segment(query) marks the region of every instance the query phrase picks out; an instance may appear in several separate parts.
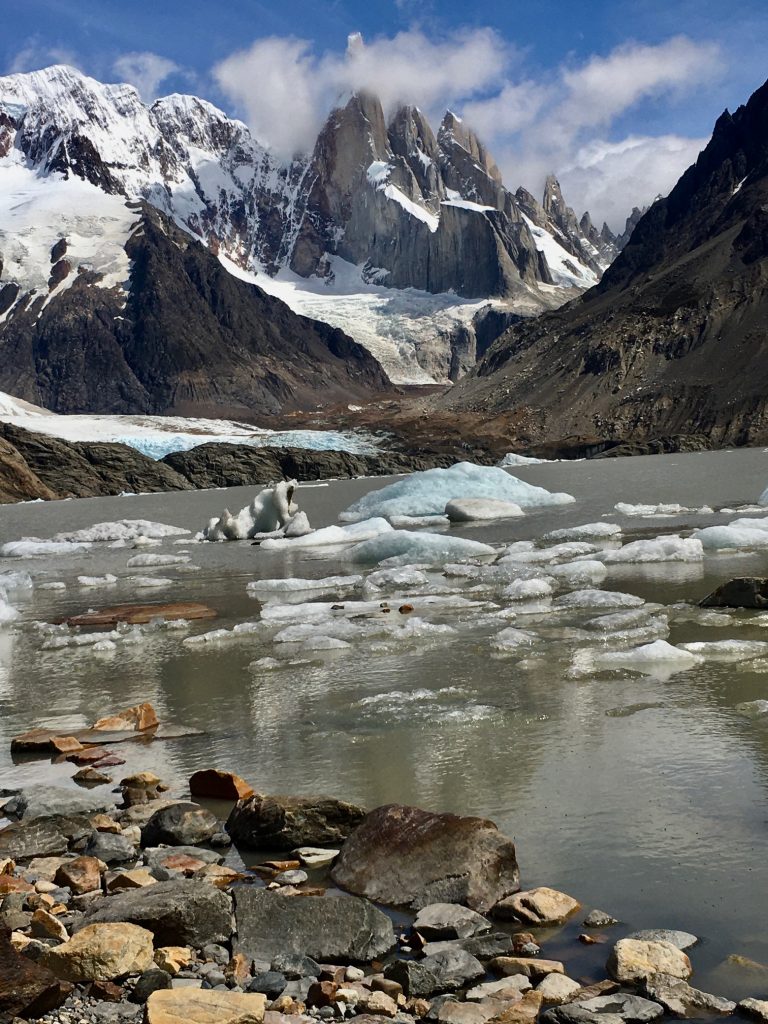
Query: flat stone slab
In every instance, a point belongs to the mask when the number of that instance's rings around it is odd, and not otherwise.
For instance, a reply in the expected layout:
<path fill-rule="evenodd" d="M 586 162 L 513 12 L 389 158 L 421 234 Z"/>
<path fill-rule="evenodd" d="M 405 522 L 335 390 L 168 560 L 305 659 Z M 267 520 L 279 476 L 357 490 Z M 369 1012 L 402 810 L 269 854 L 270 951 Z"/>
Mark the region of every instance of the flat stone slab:
<path fill-rule="evenodd" d="M 698 937 L 690 933 L 678 930 L 662 929 L 649 929 L 635 932 L 625 937 L 632 940 L 650 941 L 661 941 L 668 942 L 675 946 L 679 949 L 684 951 L 692 947 L 699 941 Z"/>

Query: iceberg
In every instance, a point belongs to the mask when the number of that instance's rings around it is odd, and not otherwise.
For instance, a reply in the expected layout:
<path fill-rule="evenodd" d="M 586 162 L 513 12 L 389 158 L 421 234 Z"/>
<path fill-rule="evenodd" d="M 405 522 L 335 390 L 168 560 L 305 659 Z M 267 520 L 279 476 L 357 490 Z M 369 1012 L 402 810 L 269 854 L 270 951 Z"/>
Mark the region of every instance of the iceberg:
<path fill-rule="evenodd" d="M 269 538 L 261 542 L 261 547 L 265 550 L 272 550 L 331 547 L 355 544 L 394 532 L 393 527 L 384 518 L 374 518 L 343 526 L 334 525 L 316 530 L 306 536 L 295 538 Z"/>
<path fill-rule="evenodd" d="M 759 549 L 768 547 L 768 519 L 739 518 L 726 525 L 702 528 L 694 532 L 693 536 L 698 539 L 706 550 L 742 550 Z"/>
<path fill-rule="evenodd" d="M 634 504 L 622 502 L 617 502 L 614 507 L 617 512 L 630 517 L 640 516 L 645 517 L 675 516 L 685 514 L 713 514 L 715 510 L 708 506 L 697 508 L 688 507 L 675 503 L 647 504 Z"/>
<path fill-rule="evenodd" d="M 527 456 L 516 453 L 510 452 L 505 454 L 501 460 L 497 465 L 501 468 L 515 466 L 541 464 L 556 461 L 558 460 L 549 460 Z"/>
<path fill-rule="evenodd" d="M 636 608 L 641 606 L 645 603 L 643 599 L 635 595 L 621 592 L 599 590 L 595 589 L 581 589 L 555 599 L 554 605 L 560 608 L 582 609 L 603 608 L 617 609 L 622 608 Z"/>
<path fill-rule="evenodd" d="M 25 538 L 19 541 L 4 543 L 0 549 L 0 557 L 13 558 L 27 558 L 76 554 L 83 553 L 91 548 L 91 543 L 73 543 L 62 541 L 43 540 L 38 538 Z"/>
<path fill-rule="evenodd" d="M 380 563 L 386 560 L 392 565 L 396 563 L 403 565 L 415 562 L 426 562 L 430 564 L 437 564 L 458 559 L 482 556 L 492 556 L 497 553 L 493 547 L 479 542 L 461 538 L 422 532 L 418 533 L 391 529 L 389 532 L 358 544 L 350 551 L 350 558 L 356 563 Z"/>
<path fill-rule="evenodd" d="M 148 567 L 184 565 L 190 561 L 190 555 L 156 554 L 147 553 L 133 556 L 129 558 L 126 564 L 128 568 L 144 568 Z"/>
<path fill-rule="evenodd" d="M 555 543 L 593 539 L 618 539 L 621 534 L 621 527 L 616 524 L 603 522 L 594 522 L 578 526 L 551 531 L 543 536 L 542 540 L 548 543 Z"/>
<path fill-rule="evenodd" d="M 762 641 L 743 641 L 731 640 L 682 643 L 679 647 L 708 661 L 727 662 L 739 662 L 767 656 L 768 652 L 768 642 Z"/>
<path fill-rule="evenodd" d="M 575 501 L 572 495 L 550 492 L 543 488 L 528 484 L 497 467 L 485 467 L 463 462 L 446 469 L 434 469 L 415 473 L 363 496 L 338 517 L 345 522 L 356 522 L 374 516 L 432 516 L 444 514 L 447 503 L 457 499 L 491 499 L 517 504 L 522 510 L 567 504 Z"/>
<path fill-rule="evenodd" d="M 572 672 L 577 675 L 585 674 L 595 670 L 612 669 L 625 669 L 639 672 L 643 674 L 668 676 L 676 672 L 685 671 L 700 663 L 703 659 L 696 654 L 670 644 L 666 640 L 658 639 L 651 643 L 625 651 L 612 651 L 603 653 L 591 650 L 578 651 L 574 657 L 572 665 Z"/>
<path fill-rule="evenodd" d="M 235 516 L 226 508 L 220 518 L 212 518 L 202 532 L 202 540 L 215 542 L 253 539 L 263 537 L 286 536 L 299 537 L 312 532 L 306 513 L 300 513 L 293 499 L 297 484 L 295 480 L 283 481 L 264 489 L 255 496 L 250 504 L 241 509 Z"/>
<path fill-rule="evenodd" d="M 524 512 L 518 503 L 489 498 L 460 498 L 446 502 L 445 513 L 449 521 L 453 523 L 480 521 L 486 521 L 523 516 Z"/>
<path fill-rule="evenodd" d="M 143 538 L 150 540 L 159 540 L 173 536 L 188 535 L 190 531 L 179 527 L 145 520 L 125 520 L 97 523 L 91 527 L 69 532 L 58 533 L 51 539 L 55 542 L 78 543 L 90 543 L 124 541 L 136 541 Z"/>
<path fill-rule="evenodd" d="M 604 551 L 600 559 L 607 564 L 671 562 L 695 562 L 703 560 L 704 554 L 701 541 L 694 537 L 688 538 L 672 535 L 630 542 L 615 550 Z"/>
<path fill-rule="evenodd" d="M 517 579 L 504 589 L 503 596 L 514 601 L 530 601 L 550 597 L 553 592 L 553 581 L 547 578 L 536 578 L 528 580 Z"/>

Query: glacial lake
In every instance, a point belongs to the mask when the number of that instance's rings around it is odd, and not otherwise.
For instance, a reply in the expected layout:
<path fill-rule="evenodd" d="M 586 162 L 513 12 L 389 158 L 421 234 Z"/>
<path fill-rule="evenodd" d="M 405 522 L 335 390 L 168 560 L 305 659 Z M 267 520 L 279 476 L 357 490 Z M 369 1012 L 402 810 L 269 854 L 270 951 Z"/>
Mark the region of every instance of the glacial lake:
<path fill-rule="evenodd" d="M 768 714 L 751 719 L 735 709 L 739 703 L 768 698 L 768 660 L 707 661 L 670 676 L 621 671 L 574 674 L 571 669 L 588 621 L 610 608 L 556 612 L 548 606 L 501 620 L 488 612 L 511 604 L 500 596 L 500 585 L 429 574 L 430 584 L 480 603 L 426 616 L 453 631 L 399 639 L 394 633 L 355 641 L 349 649 L 293 656 L 307 663 L 268 668 L 253 663 L 274 656 L 276 644 L 259 632 L 211 645 L 185 646 L 188 635 L 259 619 L 260 604 L 245 592 L 249 580 L 289 576 L 316 578 L 362 571 L 336 552 L 271 552 L 243 543 L 175 545 L 172 539 L 142 551 L 190 554 L 193 567 L 128 570 L 131 549 L 104 546 L 58 558 L 0 559 L 0 572 L 27 570 L 36 582 L 65 581 L 66 591 L 37 589 L 12 600 L 23 615 L 12 627 L 0 628 L 0 787 L 45 780 L 67 785 L 75 767 L 42 759 L 12 762 L 11 736 L 41 724 L 65 731 L 130 704 L 151 700 L 162 721 L 200 729 L 203 735 L 114 748 L 128 763 L 114 770 L 116 780 L 139 767 L 154 770 L 180 794 L 191 771 L 210 766 L 234 770 L 267 793 L 326 793 L 371 806 L 394 801 L 491 818 L 517 842 L 523 887 L 548 884 L 619 917 L 623 925 L 606 933 L 613 940 L 637 928 L 676 927 L 697 934 L 694 985 L 723 995 L 768 997 L 768 973 L 723 963 L 733 953 L 768 964 Z M 453 529 L 452 533 L 498 545 L 539 538 L 548 531 L 600 520 L 621 524 L 625 541 L 729 522 L 733 512 L 654 518 L 619 515 L 616 501 L 734 508 L 753 503 L 768 483 L 768 453 L 754 449 L 515 467 L 520 479 L 574 495 L 576 503 L 493 524 Z M 750 624 L 760 613 L 729 613 L 725 624 L 705 624 L 694 604 L 731 576 L 768 575 L 768 551 L 706 555 L 704 562 L 610 565 L 601 589 L 625 592 L 668 607 L 670 644 L 730 639 L 768 641 L 768 627 Z M 256 488 L 0 506 L 0 543 L 126 518 L 144 518 L 198 531 L 212 515 L 247 504 Z M 46 636 L 33 625 L 102 605 L 142 601 L 201 600 L 219 612 L 216 621 L 192 623 L 189 630 L 144 630 L 138 642 L 102 655 L 82 646 L 43 650 Z M 329 524 L 357 497 L 389 481 L 380 479 L 301 486 L 296 497 L 315 527 Z M 506 655 L 493 648 L 493 636 L 509 624 L 536 634 L 532 646 Z M 166 588 L 138 589 L 124 577 L 138 573 L 172 579 Z M 84 590 L 76 576 L 118 575 L 114 586 Z M 577 931 L 580 916 L 544 947 L 548 956 Z M 584 948 L 584 964 L 605 960 L 609 946 Z M 385 594 L 395 608 L 412 597 Z"/>

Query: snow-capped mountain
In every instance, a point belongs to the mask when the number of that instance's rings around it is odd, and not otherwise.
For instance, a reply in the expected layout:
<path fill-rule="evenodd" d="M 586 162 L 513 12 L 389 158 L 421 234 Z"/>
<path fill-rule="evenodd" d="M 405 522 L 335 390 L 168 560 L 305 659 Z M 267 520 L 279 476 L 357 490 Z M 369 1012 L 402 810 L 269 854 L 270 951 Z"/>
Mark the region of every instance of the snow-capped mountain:
<path fill-rule="evenodd" d="M 579 220 L 563 201 L 556 181 L 548 182 L 543 205 L 522 191 L 508 192 L 490 155 L 470 129 L 449 112 L 436 135 L 418 109 L 403 106 L 388 122 L 377 98 L 357 93 L 329 116 L 309 157 L 281 165 L 244 125 L 197 97 L 173 95 L 146 106 L 131 85 L 106 85 L 65 66 L 0 78 L 0 347 L 12 369 L 0 372 L 0 383 L 12 391 L 24 381 L 25 396 L 62 409 L 69 400 L 33 391 L 41 370 L 39 351 L 31 365 L 13 366 L 16 353 L 40 348 L 41 317 L 51 324 L 63 314 L 67 292 L 74 286 L 91 292 L 90 315 L 100 318 L 98 295 L 111 294 L 109 315 L 121 318 L 138 284 L 128 242 L 143 235 L 141 202 L 148 204 L 209 249 L 229 272 L 285 300 L 293 310 L 342 328 L 369 349 L 394 381 L 421 383 L 458 377 L 475 362 L 480 335 L 488 342 L 488 299 L 508 317 L 554 307 L 595 282 L 619 250 L 609 231 L 596 232 L 587 214 Z"/>

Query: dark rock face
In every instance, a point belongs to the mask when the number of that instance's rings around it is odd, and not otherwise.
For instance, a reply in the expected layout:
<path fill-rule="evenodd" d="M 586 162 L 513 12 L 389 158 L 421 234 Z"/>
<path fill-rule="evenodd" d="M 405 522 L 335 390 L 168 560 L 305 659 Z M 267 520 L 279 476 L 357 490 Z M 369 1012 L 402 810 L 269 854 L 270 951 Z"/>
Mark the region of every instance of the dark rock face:
<path fill-rule="evenodd" d="M 72 285 L 42 309 L 42 300 L 34 296 L 20 301 L 0 331 L 0 388 L 59 412 L 182 412 L 218 410 L 219 415 L 274 414 L 284 409 L 370 396 L 389 387 L 385 372 L 367 351 L 338 329 L 294 314 L 284 303 L 228 273 L 212 253 L 153 207 L 143 206 L 140 231 L 134 232 L 125 248 L 133 262 L 127 296 L 120 288 L 101 289 L 93 272 L 81 271 Z"/>
<path fill-rule="evenodd" d="M 224 893 L 205 881 L 185 880 L 172 880 L 135 890 L 131 890 L 111 896 L 105 904 L 99 903 L 85 915 L 79 927 L 102 922 L 123 922 L 136 924 L 153 932 L 156 945 L 188 945 L 199 948 L 209 943 L 228 943 L 232 931 L 230 898 Z"/>
<path fill-rule="evenodd" d="M 238 801 L 227 820 L 226 829 L 233 841 L 249 849 L 290 850 L 303 845 L 332 845 L 344 841 L 365 818 L 365 811 L 355 805 L 329 797 L 287 797 L 256 794 L 250 798 Z"/>
<path fill-rule="evenodd" d="M 235 891 L 236 950 L 244 953 L 251 959 L 271 962 L 280 954 L 306 955 L 321 962 L 366 962 L 384 954 L 395 944 L 393 925 L 387 916 L 364 900 L 345 896 L 313 896 L 291 897 L 263 889 L 240 887 Z"/>
<path fill-rule="evenodd" d="M 482 913 L 501 900 L 519 889 L 519 875 L 513 842 L 498 831 L 493 823 L 484 819 L 432 813 L 414 807 L 389 805 L 373 810 L 346 842 L 332 871 L 333 880 L 343 888 L 385 904 L 419 909 L 435 902 L 462 903 Z"/>
<path fill-rule="evenodd" d="M 209 811 L 193 803 L 174 803 L 155 812 L 142 829 L 142 845 L 151 847 L 163 844 L 174 846 L 194 846 L 208 841 L 218 830 L 217 818 Z"/>
<path fill-rule="evenodd" d="M 763 209 L 768 201 L 768 83 L 755 92 L 746 105 L 719 118 L 709 144 L 666 199 L 658 199 L 638 223 L 624 249 L 597 286 L 577 300 L 522 327 L 512 327 L 491 348 L 476 370 L 436 403 L 445 409 L 472 408 L 490 414 L 514 408 L 522 437 L 533 443 L 574 435 L 641 441 L 674 434 L 706 434 L 714 445 L 764 443 L 768 438 L 768 341 L 764 328 L 768 312 L 768 257 Z"/>
<path fill-rule="evenodd" d="M 40 498 L 44 500 L 50 500 L 55 497 L 55 493 L 43 483 L 30 467 L 16 447 L 4 438 L 0 438 L 0 503 L 5 503 Z"/>
<path fill-rule="evenodd" d="M 16 952 L 11 945 L 9 932 L 0 927 L 0 1019 L 9 1021 L 17 1017 L 36 1018 L 62 1005 L 75 988 L 72 984 L 59 980 L 51 971 Z"/>
<path fill-rule="evenodd" d="M 719 586 L 700 602 L 700 607 L 709 608 L 725 607 L 734 608 L 763 609 L 768 607 L 768 578 L 735 578 Z"/>
<path fill-rule="evenodd" d="M 65 818 L 60 815 L 23 822 L 13 823 L 0 830 L 0 857 L 9 857 L 15 860 L 22 860 L 33 857 L 56 856 L 67 852 L 71 839 L 87 836 L 93 829 L 86 817 Z"/>

